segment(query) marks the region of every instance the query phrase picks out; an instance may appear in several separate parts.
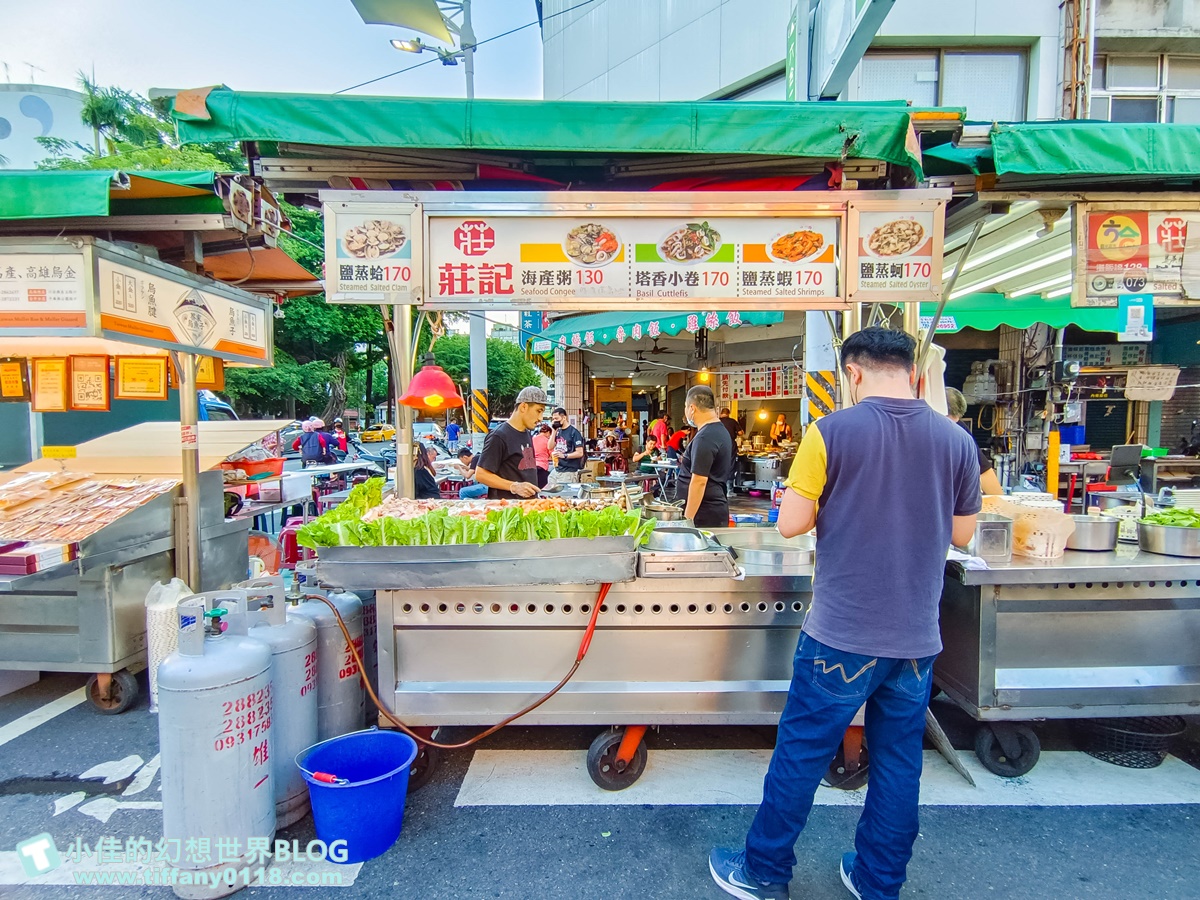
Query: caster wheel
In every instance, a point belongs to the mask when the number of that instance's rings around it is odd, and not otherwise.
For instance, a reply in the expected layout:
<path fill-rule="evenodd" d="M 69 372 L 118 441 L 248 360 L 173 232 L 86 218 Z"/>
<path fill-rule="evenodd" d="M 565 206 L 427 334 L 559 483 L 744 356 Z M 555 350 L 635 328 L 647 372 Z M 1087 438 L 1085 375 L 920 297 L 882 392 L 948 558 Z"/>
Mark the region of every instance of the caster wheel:
<path fill-rule="evenodd" d="M 1036 764 L 1040 755 L 1040 742 L 1033 730 L 1025 725 L 991 724 L 980 726 L 975 735 L 975 752 L 982 764 L 990 771 L 1002 777 L 1019 777 L 1029 772 Z"/>
<path fill-rule="evenodd" d="M 139 694 L 139 688 L 136 677 L 124 669 L 112 675 L 107 698 L 102 694 L 98 675 L 89 676 L 86 686 L 86 694 L 89 701 L 98 712 L 107 715 L 114 715 L 124 712 L 134 704 Z"/>
<path fill-rule="evenodd" d="M 418 753 L 411 766 L 407 792 L 412 793 L 420 789 L 430 782 L 440 763 L 442 751 L 438 748 L 418 743 Z"/>
<path fill-rule="evenodd" d="M 594 783 L 603 789 L 613 791 L 623 790 L 636 782 L 645 769 L 648 757 L 648 752 L 644 741 L 639 744 L 632 759 L 624 769 L 619 771 L 617 767 L 616 757 L 623 737 L 623 730 L 603 732 L 592 743 L 587 754 L 587 770 Z"/>
<path fill-rule="evenodd" d="M 838 750 L 827 771 L 824 780 L 830 787 L 848 791 L 858 790 L 867 783 L 869 775 L 869 754 L 865 744 L 860 748 L 857 768 L 848 767 L 845 755 L 845 744 L 839 746 Z"/>

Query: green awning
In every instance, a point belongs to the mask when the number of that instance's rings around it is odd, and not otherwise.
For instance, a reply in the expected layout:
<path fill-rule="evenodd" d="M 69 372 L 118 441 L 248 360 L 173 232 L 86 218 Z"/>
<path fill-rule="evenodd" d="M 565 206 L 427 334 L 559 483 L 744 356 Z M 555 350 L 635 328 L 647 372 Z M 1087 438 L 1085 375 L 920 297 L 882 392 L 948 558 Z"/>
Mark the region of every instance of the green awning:
<path fill-rule="evenodd" d="M 949 175 L 969 173 L 977 175 L 994 171 L 993 149 L 989 146 L 962 147 L 949 143 L 925 149 L 923 155 L 925 170 L 929 175 Z"/>
<path fill-rule="evenodd" d="M 997 174 L 1089 176 L 1143 176 L 1179 178 L 1200 176 L 1200 125 L 1114 123 L 1095 121 L 1064 122 L 997 125 L 991 134 Z"/>
<path fill-rule="evenodd" d="M 1001 294 L 989 293 L 978 293 L 947 302 L 936 333 L 953 333 L 968 327 L 983 331 L 993 330 L 1003 325 L 1021 329 L 1042 323 L 1058 328 L 1074 325 L 1086 331 L 1119 333 L 1122 329 L 1117 308 L 1079 308 L 1071 306 L 1069 296 L 1047 299 L 1037 295 L 1010 299 Z M 922 327 L 928 327 L 936 310 L 935 303 L 921 303 Z"/>
<path fill-rule="evenodd" d="M 598 102 L 494 100 L 248 93 L 217 89 L 205 95 L 202 115 L 196 105 L 174 113 L 183 142 L 264 141 L 339 147 L 451 149 L 503 152 L 761 154 L 825 159 L 860 158 L 902 165 L 921 173 L 921 159 L 913 128 L 913 111 L 904 107 L 834 103 L 718 102 Z M 942 110 L 947 119 L 962 120 L 958 110 Z"/>
<path fill-rule="evenodd" d="M 1 170 L 0 175 L 0 220 L 11 220 L 107 216 L 114 211 L 114 204 L 122 205 L 122 211 L 129 211 L 128 205 L 137 201 L 182 200 L 203 197 L 214 197 L 215 172 L 183 172 L 125 173 L 109 170 Z"/>
<path fill-rule="evenodd" d="M 663 335 L 674 336 L 682 332 L 694 333 L 703 328 L 713 331 L 723 327 L 762 326 L 781 323 L 784 318 L 783 312 L 665 312 L 648 311 L 632 313 L 601 313 L 576 315 L 554 321 L 533 340 L 532 347 L 534 353 L 551 353 L 556 346 L 581 348 L 631 340 L 653 339 Z"/>

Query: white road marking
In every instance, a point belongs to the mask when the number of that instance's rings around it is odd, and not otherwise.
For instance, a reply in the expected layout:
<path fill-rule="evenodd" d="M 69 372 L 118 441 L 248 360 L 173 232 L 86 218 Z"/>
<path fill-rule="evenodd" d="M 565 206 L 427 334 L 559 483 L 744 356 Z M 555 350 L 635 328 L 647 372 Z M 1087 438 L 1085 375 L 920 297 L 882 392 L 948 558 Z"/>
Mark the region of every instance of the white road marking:
<path fill-rule="evenodd" d="M 56 816 L 74 807 L 84 800 L 87 796 L 86 792 L 80 791 L 55 799 L 54 804 L 54 811 L 53 815 Z"/>
<path fill-rule="evenodd" d="M 89 779 L 104 778 L 104 784 L 109 784 L 123 779 L 131 775 L 145 762 L 141 756 L 134 754 L 119 760 L 111 760 L 93 766 L 80 775 L 80 779 Z"/>
<path fill-rule="evenodd" d="M 162 810 L 162 801 L 120 801 L 112 797 L 98 797 L 79 807 L 78 812 L 96 819 L 106 824 L 113 814 L 120 810 Z"/>
<path fill-rule="evenodd" d="M 86 698 L 85 688 L 81 687 L 22 716 L 7 724 L 0 727 L 0 747 L 25 734 L 40 725 L 84 702 Z"/>
<path fill-rule="evenodd" d="M 0 851 L 0 885 L 66 885 L 87 884 L 83 879 L 76 880 L 77 873 L 103 873 L 117 881 L 121 875 L 136 875 L 151 868 L 160 868 L 159 864 L 116 862 L 99 865 L 92 859 L 80 861 L 65 859 L 60 867 L 46 874 L 32 878 L 26 877 L 16 851 Z M 363 863 L 337 864 L 324 861 L 314 862 L 282 863 L 272 868 L 280 872 L 279 884 L 264 884 L 260 887 L 291 887 L 292 877 L 296 876 L 298 885 L 303 887 L 306 879 L 339 876 L 341 882 L 334 884 L 318 881 L 323 886 L 346 887 L 353 886 Z M 268 861 L 265 865 L 272 871 Z"/>
<path fill-rule="evenodd" d="M 131 796 L 142 792 L 151 784 L 160 767 L 160 755 L 156 754 L 149 762 L 144 765 L 126 789 L 122 792 L 122 796 Z"/>
<path fill-rule="evenodd" d="M 645 772 L 635 784 L 625 790 L 612 792 L 597 787 L 587 774 L 585 751 L 524 750 L 520 751 L 476 750 L 456 799 L 455 806 L 600 805 L 758 805 L 762 796 L 762 782 L 772 753 L 768 750 L 651 750 Z M 1120 768 L 1075 751 L 1043 752 L 1035 769 L 1021 778 L 1003 779 L 984 769 L 973 753 L 959 752 L 959 756 L 978 784 L 973 788 L 934 751 L 925 751 L 921 793 L 922 806 L 1076 806 L 1200 804 L 1200 771 L 1171 756 L 1159 768 L 1144 770 Z M 864 801 L 865 790 L 850 792 L 821 787 L 815 796 L 817 805 L 859 806 Z"/>

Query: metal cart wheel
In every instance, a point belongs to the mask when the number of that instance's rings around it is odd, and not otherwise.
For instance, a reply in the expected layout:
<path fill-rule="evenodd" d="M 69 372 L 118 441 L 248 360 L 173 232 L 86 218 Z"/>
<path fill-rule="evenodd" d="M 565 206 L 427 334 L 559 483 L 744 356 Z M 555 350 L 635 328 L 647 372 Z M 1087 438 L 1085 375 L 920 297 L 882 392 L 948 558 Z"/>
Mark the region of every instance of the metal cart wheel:
<path fill-rule="evenodd" d="M 610 731 L 602 732 L 592 743 L 587 754 L 587 770 L 594 783 L 603 789 L 611 791 L 623 790 L 637 781 L 645 769 L 649 753 L 643 740 L 639 742 L 631 760 L 627 765 L 621 766 L 617 758 L 624 735 L 623 731 Z"/>
<path fill-rule="evenodd" d="M 852 751 L 848 759 L 846 741 L 841 743 L 828 769 L 824 780 L 831 787 L 842 790 L 851 791 L 857 790 L 867 783 L 869 775 L 869 755 L 867 746 L 859 740 L 856 754 Z"/>
<path fill-rule="evenodd" d="M 442 751 L 438 748 L 418 743 L 418 752 L 411 766 L 407 791 L 412 793 L 420 789 L 429 783 L 441 762 Z"/>
<path fill-rule="evenodd" d="M 1028 773 L 1036 764 L 1040 755 L 1040 742 L 1034 731 L 1026 725 L 1002 723 L 988 723 L 980 726 L 975 733 L 975 751 L 978 758 L 988 770 L 1002 777 L 1018 777 Z"/>
<path fill-rule="evenodd" d="M 136 677 L 125 669 L 112 674 L 91 675 L 86 684 L 86 696 L 95 709 L 104 715 L 115 715 L 124 712 L 135 703 L 139 695 L 139 688 Z"/>

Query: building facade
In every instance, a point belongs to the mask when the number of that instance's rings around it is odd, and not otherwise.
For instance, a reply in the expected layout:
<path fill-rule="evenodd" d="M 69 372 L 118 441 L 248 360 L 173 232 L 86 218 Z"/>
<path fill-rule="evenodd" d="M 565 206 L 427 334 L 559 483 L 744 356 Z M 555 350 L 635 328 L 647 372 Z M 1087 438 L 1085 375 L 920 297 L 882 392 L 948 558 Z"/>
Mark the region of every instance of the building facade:
<path fill-rule="evenodd" d="M 544 97 L 548 99 L 603 100 L 685 100 L 706 99 L 783 100 L 787 26 L 794 0 L 600 0 L 574 11 L 575 0 L 543 0 Z M 842 100 L 907 100 L 918 106 L 964 106 L 972 122 L 1046 120 L 1061 117 L 1067 24 L 1061 4 L 1047 0 L 897 0 L 866 55 L 851 77 Z M 1117 121 L 1200 122 L 1200 0 L 1090 0 L 1096 4 L 1091 117 Z"/>

